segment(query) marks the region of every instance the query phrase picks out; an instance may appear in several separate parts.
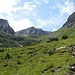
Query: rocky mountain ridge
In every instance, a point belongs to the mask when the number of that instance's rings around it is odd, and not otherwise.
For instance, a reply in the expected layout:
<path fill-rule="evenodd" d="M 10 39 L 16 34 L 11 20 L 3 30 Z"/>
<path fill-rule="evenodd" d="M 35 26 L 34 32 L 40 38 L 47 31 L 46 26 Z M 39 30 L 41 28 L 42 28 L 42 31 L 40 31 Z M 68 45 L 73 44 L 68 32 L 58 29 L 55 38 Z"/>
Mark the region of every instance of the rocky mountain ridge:
<path fill-rule="evenodd" d="M 2 31 L 8 34 L 14 35 L 15 32 L 12 27 L 11 28 L 7 20 L 1 19 L 0 20 L 0 31 Z"/>
<path fill-rule="evenodd" d="M 70 27 L 75 26 L 75 12 L 71 14 L 67 20 L 67 22 L 61 27 Z"/>
<path fill-rule="evenodd" d="M 42 29 L 34 28 L 36 27 L 31 27 L 17 32 L 16 33 L 15 35 L 20 36 L 29 36 L 33 35 L 40 36 L 45 35 L 51 33 L 47 31 L 43 31 Z"/>
<path fill-rule="evenodd" d="M 48 31 L 44 31 L 41 29 L 40 29 L 33 27 L 28 28 L 17 32 L 16 33 L 12 27 L 11 28 L 7 20 L 3 19 L 0 19 L 0 31 L 4 32 L 8 34 L 14 35 L 15 34 L 17 36 L 28 36 L 35 35 L 40 36 L 45 35 L 50 33 Z"/>

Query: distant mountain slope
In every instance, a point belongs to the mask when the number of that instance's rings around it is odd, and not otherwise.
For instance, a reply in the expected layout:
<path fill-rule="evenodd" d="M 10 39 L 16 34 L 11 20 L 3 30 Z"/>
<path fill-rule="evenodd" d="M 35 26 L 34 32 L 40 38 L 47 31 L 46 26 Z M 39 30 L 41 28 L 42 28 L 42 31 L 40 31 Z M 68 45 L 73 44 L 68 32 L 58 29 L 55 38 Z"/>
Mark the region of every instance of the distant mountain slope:
<path fill-rule="evenodd" d="M 7 34 L 4 32 L 0 31 L 0 47 L 4 47 L 2 48 L 7 47 L 18 47 L 25 46 L 29 46 L 40 43 L 40 40 L 38 39 L 36 39 L 28 37 L 23 37 L 11 35 Z"/>
<path fill-rule="evenodd" d="M 51 33 L 47 31 L 43 31 L 42 29 L 38 29 L 34 27 L 31 27 L 17 32 L 16 33 L 15 35 L 20 36 L 29 36 L 33 35 L 40 36 L 45 35 Z"/>
<path fill-rule="evenodd" d="M 67 22 L 57 31 L 50 34 L 51 39 L 53 37 L 59 37 L 60 38 L 64 35 L 66 35 L 70 37 L 74 37 L 75 35 L 75 12 L 71 14 L 67 20 Z"/>
<path fill-rule="evenodd" d="M 75 11 L 74 13 L 70 15 L 67 21 L 63 26 L 64 27 L 70 27 L 75 26 Z"/>
<path fill-rule="evenodd" d="M 9 25 L 8 21 L 3 19 L 0 19 L 0 31 L 2 31 L 9 34 L 14 35 L 15 32 L 14 31 Z"/>

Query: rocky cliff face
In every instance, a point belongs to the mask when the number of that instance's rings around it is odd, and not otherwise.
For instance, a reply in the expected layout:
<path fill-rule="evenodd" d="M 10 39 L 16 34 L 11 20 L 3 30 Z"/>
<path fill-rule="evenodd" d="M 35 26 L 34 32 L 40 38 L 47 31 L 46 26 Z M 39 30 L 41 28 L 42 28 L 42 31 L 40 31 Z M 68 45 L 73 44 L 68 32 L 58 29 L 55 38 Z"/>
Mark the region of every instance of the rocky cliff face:
<path fill-rule="evenodd" d="M 64 27 L 71 27 L 75 25 L 75 11 L 74 13 L 70 15 L 67 21 L 63 26 Z"/>
<path fill-rule="evenodd" d="M 9 25 L 8 21 L 3 19 L 0 19 L 0 31 L 2 31 L 9 34 L 14 35 L 15 32 L 14 31 Z"/>
<path fill-rule="evenodd" d="M 41 30 L 43 29 L 38 29 L 34 27 L 31 27 L 17 32 L 16 33 L 15 35 L 20 36 L 28 36 L 33 35 L 40 36 L 45 35 L 50 33 L 46 31 Z"/>

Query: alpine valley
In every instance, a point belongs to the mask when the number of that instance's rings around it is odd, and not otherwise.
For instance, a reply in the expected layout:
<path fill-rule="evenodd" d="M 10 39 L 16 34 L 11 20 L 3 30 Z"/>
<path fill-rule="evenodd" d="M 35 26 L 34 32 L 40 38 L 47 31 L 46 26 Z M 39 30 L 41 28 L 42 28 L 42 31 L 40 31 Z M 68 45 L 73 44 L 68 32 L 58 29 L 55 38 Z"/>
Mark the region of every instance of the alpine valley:
<path fill-rule="evenodd" d="M 54 32 L 45 31 L 41 29 L 33 27 L 28 28 L 23 30 L 21 30 L 17 32 L 16 33 L 12 27 L 11 28 L 7 20 L 1 19 L 0 20 L 0 75 L 75 75 L 75 12 L 71 14 L 67 20 L 67 22 L 58 30 Z"/>

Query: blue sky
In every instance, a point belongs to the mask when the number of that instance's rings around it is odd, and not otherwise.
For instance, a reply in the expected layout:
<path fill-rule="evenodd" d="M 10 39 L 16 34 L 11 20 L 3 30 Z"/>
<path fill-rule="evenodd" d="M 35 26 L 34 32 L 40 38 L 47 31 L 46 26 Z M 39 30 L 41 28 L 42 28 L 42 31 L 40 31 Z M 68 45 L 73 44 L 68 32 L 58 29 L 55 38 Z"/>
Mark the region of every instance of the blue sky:
<path fill-rule="evenodd" d="M 7 19 L 11 27 L 16 31 L 17 31 L 28 28 L 29 27 L 33 26 L 37 28 L 40 28 L 47 31 L 54 31 L 62 27 L 62 26 L 67 20 L 68 16 L 74 12 L 75 10 L 75 0 L 0 0 L 0 18 Z"/>

